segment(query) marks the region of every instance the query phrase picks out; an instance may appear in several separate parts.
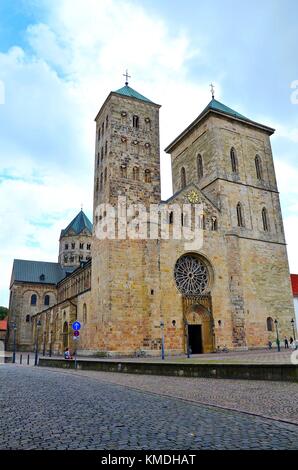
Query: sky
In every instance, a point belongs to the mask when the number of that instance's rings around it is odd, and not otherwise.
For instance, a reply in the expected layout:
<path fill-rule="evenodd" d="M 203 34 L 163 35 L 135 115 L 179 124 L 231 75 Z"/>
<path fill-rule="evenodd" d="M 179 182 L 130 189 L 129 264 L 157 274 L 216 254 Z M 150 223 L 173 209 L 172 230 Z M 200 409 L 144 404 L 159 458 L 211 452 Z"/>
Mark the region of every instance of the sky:
<path fill-rule="evenodd" d="M 298 230 L 298 163 L 297 159 L 298 129 L 298 79 L 297 59 L 298 31 L 297 25 L 298 3 L 294 0 L 252 0 L 240 3 L 236 0 L 60 0 L 0 0 L 0 301 L 0 305 L 8 305 L 10 275 L 14 258 L 57 262 L 59 234 L 82 207 L 91 219 L 95 131 L 94 118 L 109 92 L 124 85 L 123 74 L 127 68 L 131 76 L 130 85 L 145 96 L 162 105 L 160 113 L 162 186 L 162 197 L 167 199 L 172 194 L 169 156 L 162 151 L 202 110 L 211 99 L 209 83 L 214 82 L 216 98 L 250 118 L 275 128 L 272 145 L 283 214 L 291 272 L 298 272 L 297 236 Z"/>

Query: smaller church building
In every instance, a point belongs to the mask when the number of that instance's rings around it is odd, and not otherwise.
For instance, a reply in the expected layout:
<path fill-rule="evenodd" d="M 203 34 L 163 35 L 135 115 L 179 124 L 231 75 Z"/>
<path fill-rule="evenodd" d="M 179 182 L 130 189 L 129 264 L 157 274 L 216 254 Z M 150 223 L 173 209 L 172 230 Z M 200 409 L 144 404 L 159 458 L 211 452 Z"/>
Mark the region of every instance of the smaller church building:
<path fill-rule="evenodd" d="M 16 346 L 18 350 L 29 351 L 33 349 L 35 340 L 34 333 L 34 317 L 37 313 L 50 311 L 63 298 L 69 297 L 71 291 L 75 296 L 80 291 L 90 289 L 90 267 L 92 236 L 92 224 L 82 209 L 66 228 L 61 231 L 59 243 L 59 254 L 57 263 L 49 262 L 14 259 L 10 287 L 8 347 L 11 351 L 13 347 L 13 322 L 16 326 Z M 74 308 L 70 300 L 64 307 L 68 310 Z M 47 343 L 47 351 L 51 345 Z M 83 280 L 81 274 L 84 270 Z"/>

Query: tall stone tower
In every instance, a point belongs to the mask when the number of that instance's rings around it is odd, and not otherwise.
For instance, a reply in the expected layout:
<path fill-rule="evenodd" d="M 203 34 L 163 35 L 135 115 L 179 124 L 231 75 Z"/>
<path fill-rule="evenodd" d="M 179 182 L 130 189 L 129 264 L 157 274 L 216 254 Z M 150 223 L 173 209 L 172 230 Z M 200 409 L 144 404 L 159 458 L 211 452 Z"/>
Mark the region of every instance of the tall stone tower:
<path fill-rule="evenodd" d="M 120 240 L 98 239 L 96 230 L 101 218 L 105 216 L 106 211 L 99 212 L 98 208 L 103 204 L 110 204 L 116 211 L 116 215 L 121 215 L 118 211 L 119 198 L 126 198 L 127 206 L 140 203 L 148 209 L 149 203 L 160 203 L 160 158 L 159 135 L 159 106 L 134 90 L 126 83 L 123 88 L 110 93 L 96 117 L 96 132 L 94 186 L 94 233 L 92 251 L 92 300 L 94 308 L 94 327 L 99 349 L 111 353 L 118 351 L 129 353 L 150 341 L 152 325 L 149 317 L 158 313 L 158 293 L 155 288 L 155 278 L 158 274 L 158 241 L 133 240 L 124 234 Z M 124 231 L 133 217 L 132 213 L 124 226 Z M 116 221 L 115 233 L 118 237 L 119 227 Z"/>
<path fill-rule="evenodd" d="M 213 314 L 215 318 L 215 334 L 222 337 L 224 342 L 234 348 L 245 348 L 251 346 L 264 346 L 275 337 L 274 319 L 278 321 L 279 327 L 283 334 L 290 335 L 291 318 L 293 317 L 293 305 L 283 224 L 270 141 L 270 137 L 275 130 L 251 120 L 214 99 L 192 123 L 165 150 L 171 154 L 174 193 L 194 183 L 202 193 L 219 208 L 219 218 L 216 232 L 220 235 L 216 245 L 210 250 L 212 243 L 212 234 L 205 234 L 202 250 L 211 261 L 214 273 L 213 300 Z"/>

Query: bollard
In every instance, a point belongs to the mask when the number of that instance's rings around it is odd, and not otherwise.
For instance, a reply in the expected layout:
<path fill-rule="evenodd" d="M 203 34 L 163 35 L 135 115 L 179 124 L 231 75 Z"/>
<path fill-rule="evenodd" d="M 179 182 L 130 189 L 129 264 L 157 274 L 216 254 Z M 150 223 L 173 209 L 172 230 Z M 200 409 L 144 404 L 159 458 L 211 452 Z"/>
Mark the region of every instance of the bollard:
<path fill-rule="evenodd" d="M 22 353 L 20 356 L 20 364 L 22 364 Z"/>
<path fill-rule="evenodd" d="M 27 360 L 27 365 L 29 365 L 30 361 L 30 356 L 28 353 Z"/>

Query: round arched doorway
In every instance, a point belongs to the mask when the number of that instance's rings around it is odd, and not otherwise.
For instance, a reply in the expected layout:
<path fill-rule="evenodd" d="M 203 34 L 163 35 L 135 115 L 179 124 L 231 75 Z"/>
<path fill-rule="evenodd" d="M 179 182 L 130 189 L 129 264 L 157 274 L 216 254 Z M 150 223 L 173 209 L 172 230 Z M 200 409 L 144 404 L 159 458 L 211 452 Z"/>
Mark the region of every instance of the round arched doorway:
<path fill-rule="evenodd" d="M 211 289 L 213 281 L 213 271 L 211 265 L 205 258 L 198 254 L 194 253 L 187 253 L 179 258 L 175 264 L 174 275 L 176 286 L 182 297 L 182 306 L 185 329 L 185 352 L 189 352 L 195 354 L 210 352 L 214 351 L 214 333 L 211 296 Z"/>

